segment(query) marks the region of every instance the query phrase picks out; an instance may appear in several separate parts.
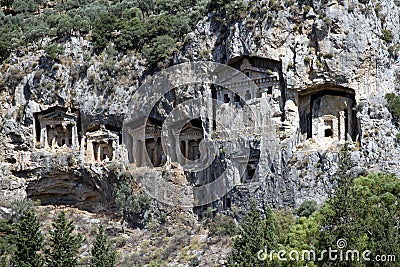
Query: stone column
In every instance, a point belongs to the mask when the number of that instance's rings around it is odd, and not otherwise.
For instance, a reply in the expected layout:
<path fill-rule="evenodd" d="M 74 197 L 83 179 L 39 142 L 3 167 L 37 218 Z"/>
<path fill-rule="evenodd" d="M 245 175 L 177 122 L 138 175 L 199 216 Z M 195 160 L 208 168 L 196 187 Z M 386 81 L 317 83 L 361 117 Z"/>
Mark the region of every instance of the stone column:
<path fill-rule="evenodd" d="M 112 155 L 112 159 L 110 160 L 116 160 L 118 156 L 118 138 L 117 140 L 118 136 L 116 139 L 112 140 L 111 141 Z"/>
<path fill-rule="evenodd" d="M 146 144 L 146 140 L 144 140 L 146 139 L 142 140 L 142 152 L 143 164 L 144 162 L 143 166 L 149 166 L 149 161 L 151 164 L 151 159 L 148 157 L 151 155 L 148 155 L 147 150 Z"/>
<path fill-rule="evenodd" d="M 143 166 L 143 155 L 142 148 L 143 148 L 142 144 L 142 140 L 136 140 L 136 146 L 135 153 L 134 157 L 138 168 Z"/>
<path fill-rule="evenodd" d="M 47 129 L 45 124 L 41 129 L 40 135 L 41 145 L 42 148 L 46 148 L 47 150 L 48 146 L 48 142 Z"/>
<path fill-rule="evenodd" d="M 318 134 L 317 138 L 319 139 L 324 136 L 324 119 L 321 117 L 319 117 L 318 120 Z"/>
<path fill-rule="evenodd" d="M 96 154 L 97 152 L 97 161 L 100 162 L 101 160 L 100 161 L 100 156 L 101 152 L 100 154 L 101 148 L 101 147 L 99 143 L 98 144 L 97 149 Z"/>
<path fill-rule="evenodd" d="M 158 144 L 156 138 L 155 140 L 154 145 L 153 162 L 154 162 L 153 166 L 155 167 L 159 165 L 158 160 L 159 160 L 158 157 Z"/>
<path fill-rule="evenodd" d="M 189 140 L 185 140 L 185 156 L 186 160 L 185 160 L 186 162 L 189 158 Z"/>
<path fill-rule="evenodd" d="M 86 158 L 86 161 L 89 162 L 94 162 L 94 151 L 93 144 L 92 140 L 87 140 Z"/>
<path fill-rule="evenodd" d="M 338 127 L 339 132 L 338 136 L 339 140 L 344 140 L 346 139 L 345 126 L 345 116 L 344 111 L 340 111 L 339 114 Z"/>
<path fill-rule="evenodd" d="M 85 155 L 85 147 L 86 139 L 84 135 L 81 139 L 80 154 L 81 159 L 84 159 L 86 162 Z"/>
<path fill-rule="evenodd" d="M 352 112 L 353 112 L 352 108 L 348 108 L 350 109 L 347 109 L 347 115 L 346 113 L 345 117 L 347 116 L 348 123 L 347 128 L 348 132 L 344 134 L 347 135 L 349 135 L 349 140 L 352 140 L 352 134 L 354 133 L 353 124 L 353 119 Z M 346 135 L 346 138 L 345 139 L 348 137 Z"/>
<path fill-rule="evenodd" d="M 73 149 L 78 149 L 79 145 L 78 134 L 77 132 L 77 128 L 76 124 L 73 124 L 72 127 L 72 144 L 71 144 Z"/>
<path fill-rule="evenodd" d="M 131 148 L 131 157 L 132 163 L 136 165 L 136 167 L 140 167 L 139 163 L 138 152 L 139 147 L 138 140 L 136 140 L 135 136 L 131 134 L 131 141 L 132 139 Z M 128 152 L 129 154 L 129 151 Z"/>

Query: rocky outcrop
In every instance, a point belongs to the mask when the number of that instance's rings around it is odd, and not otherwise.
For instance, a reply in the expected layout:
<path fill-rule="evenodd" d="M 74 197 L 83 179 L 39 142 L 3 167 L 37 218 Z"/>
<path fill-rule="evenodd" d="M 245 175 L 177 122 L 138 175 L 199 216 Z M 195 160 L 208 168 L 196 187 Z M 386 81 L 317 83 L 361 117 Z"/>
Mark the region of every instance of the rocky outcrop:
<path fill-rule="evenodd" d="M 317 140 L 298 138 L 301 125 L 301 100 L 298 92 L 305 91 L 316 85 L 332 84 L 354 89 L 356 105 L 353 109 L 358 122 L 353 126 L 358 128 L 358 139 L 349 145 L 351 158 L 355 166 L 354 171 L 358 174 L 364 174 L 368 171 L 381 171 L 398 173 L 398 154 L 397 141 L 398 129 L 393 125 L 383 97 L 386 93 L 395 91 L 397 87 L 399 28 L 399 8 L 396 2 L 388 1 L 384 3 L 372 2 L 324 1 L 308 6 L 299 2 L 279 2 L 279 6 L 271 7 L 268 1 L 263 1 L 258 5 L 250 6 L 250 13 L 241 21 L 228 25 L 212 17 L 199 23 L 195 32 L 187 36 L 185 49 L 177 56 L 177 62 L 192 60 L 210 59 L 227 64 L 235 56 L 248 55 L 281 60 L 286 87 L 282 94 L 280 110 L 284 114 L 277 133 L 281 138 L 278 152 L 270 156 L 272 160 L 271 171 L 259 166 L 260 184 L 254 188 L 243 190 L 239 188 L 233 193 L 232 204 L 242 206 L 251 196 L 261 200 L 266 197 L 269 203 L 277 207 L 288 206 L 296 206 L 306 199 L 315 199 L 320 203 L 334 187 L 334 177 L 338 167 L 339 152 L 342 144 L 315 142 Z M 261 153 L 269 154 L 265 147 L 261 147 Z M 262 198 L 258 192 L 264 192 Z"/>
<path fill-rule="evenodd" d="M 267 1 L 249 2 L 247 15 L 238 21 L 225 22 L 211 14 L 199 22 L 194 32 L 185 35 L 184 48 L 174 55 L 174 64 L 191 61 L 210 60 L 221 63 L 227 63 L 237 56 L 243 55 L 271 59 L 279 63 L 280 67 L 273 72 L 280 84 L 266 102 L 254 101 L 256 107 L 267 105 L 271 110 L 271 131 L 248 137 L 246 141 L 261 140 L 255 148 L 262 155 L 257 159 L 259 179 L 250 185 L 242 184 L 232 191 L 228 203 L 244 209 L 249 199 L 255 197 L 261 203 L 267 202 L 275 207 L 297 206 L 306 199 L 315 199 L 321 202 L 334 187 L 334 177 L 338 167 L 339 152 L 347 136 L 343 133 L 341 139 L 327 142 L 308 136 L 307 127 L 312 124 L 312 101 L 326 101 L 306 96 L 319 90 L 336 90 L 336 99 L 351 98 L 348 114 L 354 115 L 354 141 L 347 139 L 350 157 L 356 167 L 353 171 L 359 174 L 371 171 L 384 171 L 399 174 L 399 131 L 392 122 L 384 98 L 385 93 L 396 91 L 399 60 L 399 7 L 396 1 L 375 2 L 321 1 L 310 6 L 297 1 Z M 112 199 L 112 184 L 121 173 L 121 169 L 109 169 L 107 164 L 85 164 L 81 153 L 48 154 L 35 150 L 34 129 L 34 114 L 56 104 L 80 110 L 82 133 L 98 122 L 121 129 L 132 96 L 146 77 L 146 61 L 132 51 L 120 57 L 118 62 L 111 53 L 94 54 L 91 42 L 81 37 L 72 37 L 64 44 L 64 53 L 57 59 L 50 59 L 41 48 L 51 40 L 44 39 L 41 45 L 30 45 L 13 54 L 1 67 L 0 78 L 0 171 L 2 195 L 1 200 L 6 202 L 27 195 L 50 204 L 73 204 L 86 209 L 107 203 Z M 170 197 L 180 197 L 185 203 L 192 201 L 191 179 L 182 182 L 182 177 L 193 177 L 169 161 L 167 170 L 133 170 L 133 176 L 146 181 L 153 177 L 184 184 L 187 191 L 175 192 Z M 154 119 L 162 119 L 181 101 L 200 96 L 206 88 L 200 86 L 184 88 L 175 95 L 169 95 L 152 110 Z M 214 164 L 216 170 L 232 163 L 232 158 L 225 156 L 222 148 L 217 154 L 221 162 Z M 224 209 L 228 202 L 214 204 Z M 148 98 L 141 98 L 142 105 L 146 105 Z M 159 193 L 166 189 L 153 186 Z M 340 118 L 333 118 L 332 126 Z M 330 138 L 328 130 L 323 137 Z"/>

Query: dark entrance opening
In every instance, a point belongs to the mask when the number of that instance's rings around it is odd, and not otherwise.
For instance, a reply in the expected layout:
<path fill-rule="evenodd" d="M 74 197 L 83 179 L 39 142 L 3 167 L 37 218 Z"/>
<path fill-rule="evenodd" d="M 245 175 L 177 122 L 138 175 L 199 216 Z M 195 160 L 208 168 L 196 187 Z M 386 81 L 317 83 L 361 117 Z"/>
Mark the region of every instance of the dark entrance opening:
<path fill-rule="evenodd" d="M 230 103 L 230 99 L 228 94 L 224 94 L 224 103 Z"/>
<path fill-rule="evenodd" d="M 327 137 L 332 137 L 333 135 L 333 133 L 331 129 L 325 129 L 325 133 L 324 136 Z"/>

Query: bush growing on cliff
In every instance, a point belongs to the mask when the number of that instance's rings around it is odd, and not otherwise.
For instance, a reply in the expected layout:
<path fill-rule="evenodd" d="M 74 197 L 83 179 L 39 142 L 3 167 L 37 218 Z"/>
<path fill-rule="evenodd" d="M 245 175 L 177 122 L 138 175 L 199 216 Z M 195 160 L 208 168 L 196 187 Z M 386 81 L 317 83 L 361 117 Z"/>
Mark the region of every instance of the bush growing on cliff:
<path fill-rule="evenodd" d="M 2 7 L 12 7 L 14 0 L 1 0 L 0 3 Z"/>
<path fill-rule="evenodd" d="M 391 114 L 393 118 L 396 123 L 399 123 L 400 117 L 400 96 L 394 93 L 389 93 L 385 95 L 385 98 L 387 102 L 389 111 Z"/>
<path fill-rule="evenodd" d="M 151 199 L 143 192 L 137 192 L 132 190 L 131 182 L 125 180 L 120 183 L 117 188 L 115 192 L 115 200 L 124 221 L 128 222 L 132 226 L 142 226 L 143 224 L 144 216 L 146 212 L 150 207 Z"/>
<path fill-rule="evenodd" d="M 93 43 L 93 44 L 95 51 L 99 52 L 105 48 L 111 38 L 111 33 L 115 26 L 116 17 L 112 14 L 104 13 L 100 13 L 94 23 L 94 28 L 92 33 Z"/>
<path fill-rule="evenodd" d="M 234 219 L 228 216 L 222 214 L 218 214 L 220 215 L 215 216 L 209 224 L 208 226 L 209 230 L 209 236 L 220 236 L 218 237 L 227 236 L 232 236 L 235 234 L 236 230 L 236 225 Z"/>
<path fill-rule="evenodd" d="M 13 48 L 19 45 L 19 40 L 21 36 L 17 26 L 15 26 L 7 23 L 7 24 L 0 25 L 0 62 L 7 58 Z"/>
<path fill-rule="evenodd" d="M 46 54 L 49 58 L 53 59 L 53 60 L 58 58 L 64 51 L 64 49 L 61 45 L 57 44 L 51 44 L 45 47 L 45 49 Z"/>
<path fill-rule="evenodd" d="M 394 35 L 392 31 L 390 30 L 386 30 L 386 29 L 382 31 L 383 35 L 383 39 L 387 42 L 392 42 L 394 38 Z"/>

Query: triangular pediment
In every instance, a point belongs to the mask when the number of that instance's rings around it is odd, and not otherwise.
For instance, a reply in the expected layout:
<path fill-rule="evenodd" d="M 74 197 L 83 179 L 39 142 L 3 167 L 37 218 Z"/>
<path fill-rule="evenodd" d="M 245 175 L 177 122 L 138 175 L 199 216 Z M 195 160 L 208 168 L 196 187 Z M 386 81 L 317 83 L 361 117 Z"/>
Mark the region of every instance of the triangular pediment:
<path fill-rule="evenodd" d="M 182 128 L 181 133 L 185 134 L 189 134 L 190 133 L 202 135 L 202 130 L 203 132 L 202 128 L 196 127 L 191 125 L 191 123 L 189 123 L 184 127 Z"/>
<path fill-rule="evenodd" d="M 76 116 L 72 115 L 73 114 L 68 114 L 60 110 L 57 110 L 51 113 L 47 114 L 46 114 L 41 117 L 44 119 L 62 120 L 75 120 Z"/>

